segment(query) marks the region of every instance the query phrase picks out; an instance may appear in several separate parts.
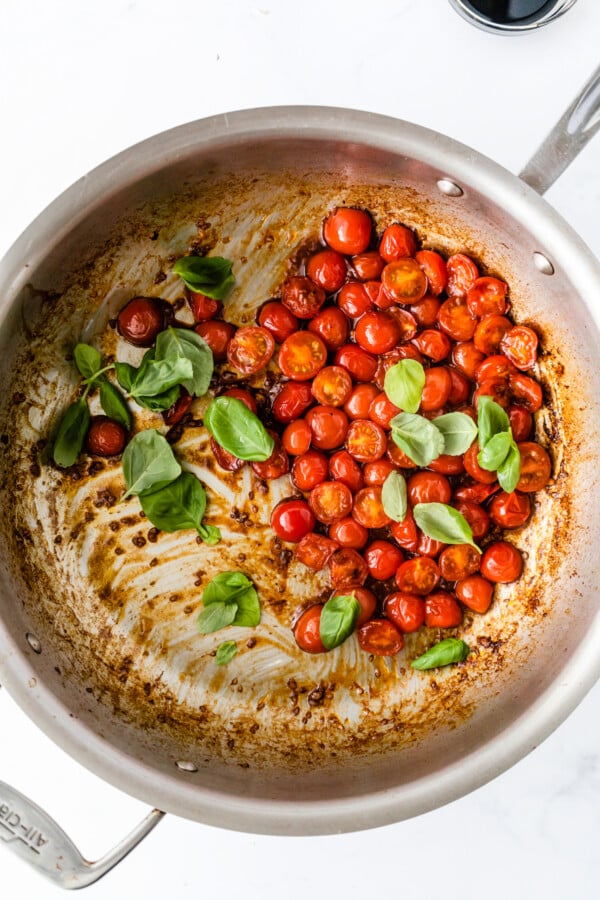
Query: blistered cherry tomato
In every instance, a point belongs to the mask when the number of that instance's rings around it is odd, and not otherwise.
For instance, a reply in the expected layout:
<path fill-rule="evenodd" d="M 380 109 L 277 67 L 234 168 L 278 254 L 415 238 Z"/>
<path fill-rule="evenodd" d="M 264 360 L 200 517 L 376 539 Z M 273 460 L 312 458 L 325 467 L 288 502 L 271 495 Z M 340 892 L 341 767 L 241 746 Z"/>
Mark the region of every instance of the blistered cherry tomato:
<path fill-rule="evenodd" d="M 283 423 L 291 422 L 295 420 L 305 412 L 311 405 L 314 401 L 310 384 L 303 382 L 292 382 L 285 383 L 276 396 L 273 402 L 272 409 L 273 414 L 276 420 Z M 252 411 L 256 412 L 256 408 Z"/>
<path fill-rule="evenodd" d="M 452 347 L 451 341 L 446 334 L 436 329 L 426 329 L 419 334 L 413 341 L 422 354 L 430 359 L 434 362 L 439 362 L 448 357 L 450 354 Z"/>
<path fill-rule="evenodd" d="M 320 638 L 320 622 L 323 605 L 318 604 L 308 608 L 299 618 L 294 627 L 294 636 L 298 645 L 304 652 L 315 653 L 327 652 Z"/>
<path fill-rule="evenodd" d="M 442 366 L 429 368 L 425 372 L 425 384 L 422 392 L 420 408 L 420 412 L 429 412 L 441 409 L 447 403 L 451 393 L 452 387 L 452 379 L 447 368 Z"/>
<path fill-rule="evenodd" d="M 468 257 L 463 254 L 456 254 L 449 257 L 446 263 L 447 275 L 447 280 L 446 291 L 449 296 L 465 296 L 479 275 L 479 270 L 473 261 Z"/>
<path fill-rule="evenodd" d="M 317 520 L 325 524 L 330 524 L 349 515 L 352 508 L 352 494 L 348 487 L 340 481 L 324 481 L 313 488 L 309 494 L 308 503 Z"/>
<path fill-rule="evenodd" d="M 393 544 L 388 541 L 382 540 L 374 540 L 366 549 L 363 555 L 369 571 L 369 575 L 376 580 L 384 581 L 394 576 L 399 566 L 404 560 L 404 556 L 401 550 Z"/>
<path fill-rule="evenodd" d="M 342 310 L 337 307 L 329 307 L 319 312 L 308 324 L 308 330 L 321 338 L 326 347 L 330 351 L 334 351 L 338 349 L 347 341 L 350 329 L 348 319 Z"/>
<path fill-rule="evenodd" d="M 311 391 L 317 403 L 328 406 L 339 407 L 345 403 L 352 391 L 352 379 L 345 368 L 338 366 L 326 366 L 318 372 L 312 383 Z"/>
<path fill-rule="evenodd" d="M 387 619 L 377 619 L 373 618 L 357 630 L 358 644 L 364 652 L 379 656 L 389 656 L 397 654 L 404 647 L 404 641 L 401 633 L 392 622 Z"/>
<path fill-rule="evenodd" d="M 237 387 L 233 387 L 224 392 L 222 396 L 235 398 L 240 400 L 249 410 L 255 414 L 257 413 L 257 406 L 256 399 L 250 391 L 246 389 Z"/>
<path fill-rule="evenodd" d="M 338 307 L 347 316 L 352 319 L 359 317 L 368 311 L 373 309 L 374 304 L 369 293 L 364 284 L 356 282 L 347 282 L 341 289 L 338 295 L 337 300 Z"/>
<path fill-rule="evenodd" d="M 515 491 L 508 493 L 503 491 L 494 496 L 489 507 L 489 513 L 493 522 L 500 527 L 509 529 L 521 527 L 528 519 L 531 513 L 531 502 L 528 494 Z"/>
<path fill-rule="evenodd" d="M 379 390 L 375 385 L 362 383 L 355 387 L 344 405 L 344 410 L 350 419 L 364 419 L 368 418 L 371 405 L 374 400 L 379 394 Z"/>
<path fill-rule="evenodd" d="M 484 361 L 485 357 L 484 353 L 477 349 L 472 342 L 462 342 L 455 345 L 452 351 L 452 361 L 456 368 L 468 378 L 473 380 L 478 366 Z"/>
<path fill-rule="evenodd" d="M 238 329 L 227 345 L 227 357 L 231 366 L 243 374 L 247 375 L 256 373 L 266 366 L 272 358 L 275 347 L 275 342 L 271 333 L 266 329 L 259 326 L 247 326 Z"/>
<path fill-rule="evenodd" d="M 311 490 L 317 485 L 327 479 L 328 475 L 328 460 L 324 453 L 319 452 L 316 450 L 308 450 L 307 452 L 297 456 L 293 464 L 291 472 L 291 479 L 294 485 L 300 490 L 306 492 Z"/>
<path fill-rule="evenodd" d="M 347 585 L 363 585 L 368 575 L 368 571 L 367 566 L 363 558 L 356 550 L 349 548 L 342 548 L 334 553 L 330 559 L 329 564 L 331 581 L 335 588 Z"/>
<path fill-rule="evenodd" d="M 412 633 L 418 630 L 425 622 L 425 606 L 423 598 L 417 595 L 403 592 L 393 592 L 386 597 L 384 605 L 384 614 L 404 633 Z"/>
<path fill-rule="evenodd" d="M 475 548 L 468 544 L 458 544 L 450 546 L 443 550 L 439 557 L 438 564 L 440 568 L 441 575 L 444 580 L 450 582 L 455 582 L 479 571 L 481 555 Z"/>
<path fill-rule="evenodd" d="M 227 351 L 228 343 L 234 335 L 236 330 L 233 325 L 222 320 L 209 320 L 201 322 L 195 326 L 194 330 L 208 345 L 213 355 L 215 361 L 224 361 L 227 357 Z"/>
<path fill-rule="evenodd" d="M 328 533 L 330 538 L 335 541 L 341 547 L 349 548 L 359 550 L 363 548 L 367 543 L 369 534 L 368 530 L 352 517 L 345 517 L 332 524 L 329 528 Z"/>
<path fill-rule="evenodd" d="M 339 545 L 329 537 L 316 533 L 311 533 L 303 537 L 297 545 L 295 549 L 295 557 L 303 564 L 315 571 L 319 571 L 325 568 L 334 552 L 339 549 Z"/>
<path fill-rule="evenodd" d="M 366 486 L 382 486 L 391 472 L 397 469 L 388 459 L 381 459 L 376 461 L 366 463 L 363 468 L 363 472 L 364 482 Z"/>
<path fill-rule="evenodd" d="M 195 323 L 211 319 L 220 314 L 223 306 L 222 302 L 216 299 L 208 297 L 201 293 L 194 292 L 190 292 L 189 297 L 189 303 Z"/>
<path fill-rule="evenodd" d="M 364 252 L 367 248 L 371 240 L 372 222 L 370 215 L 365 210 L 348 207 L 337 207 L 326 218 L 323 225 L 323 237 L 328 246 L 340 253 L 347 255 L 354 255 Z"/>
<path fill-rule="evenodd" d="M 431 295 L 427 295 L 410 307 L 410 312 L 413 316 L 420 327 L 425 328 L 431 327 L 437 323 L 437 317 L 442 304 L 439 299 Z"/>
<path fill-rule="evenodd" d="M 416 551 L 419 556 L 426 557 L 436 558 L 444 548 L 446 544 L 433 538 L 432 537 L 421 532 L 419 532 L 417 547 Z"/>
<path fill-rule="evenodd" d="M 433 295 L 438 296 L 445 289 L 447 281 L 447 276 L 446 263 L 443 257 L 435 251 L 427 250 L 422 250 L 415 253 L 415 258 L 424 272 L 427 278 L 429 290 Z"/>
<path fill-rule="evenodd" d="M 314 530 L 316 522 L 315 517 L 305 500 L 293 499 L 279 503 L 275 508 L 271 516 L 271 526 L 278 537 L 282 540 L 297 543 L 306 535 Z"/>
<path fill-rule="evenodd" d="M 221 468 L 227 471 L 239 471 L 245 464 L 244 460 L 240 459 L 223 448 L 211 437 L 210 443 L 212 454 Z"/>
<path fill-rule="evenodd" d="M 103 457 L 116 456 L 122 452 L 127 441 L 127 431 L 123 425 L 105 416 L 94 416 L 92 420 L 86 439 L 86 445 L 89 453 Z"/>
<path fill-rule="evenodd" d="M 403 548 L 410 552 L 415 552 L 417 548 L 419 537 L 419 531 L 414 520 L 412 513 L 409 509 L 402 522 L 391 522 L 390 529 L 394 540 Z"/>
<path fill-rule="evenodd" d="M 289 470 L 289 459 L 281 443 L 280 437 L 273 432 L 269 432 L 273 438 L 275 444 L 274 449 L 271 455 L 266 461 L 260 462 L 252 462 L 251 466 L 255 474 L 260 478 L 266 480 L 274 480 L 286 474 Z"/>
<path fill-rule="evenodd" d="M 327 361 L 327 349 L 323 341 L 319 336 L 308 331 L 298 331 L 286 338 L 281 346 L 278 357 L 278 363 L 281 370 L 288 378 L 298 381 L 306 381 L 314 378 L 318 371 L 325 366 Z"/>
<path fill-rule="evenodd" d="M 490 497 L 500 489 L 498 484 L 486 485 L 482 483 L 467 483 L 456 489 L 453 495 L 457 501 L 469 501 L 478 504 L 485 502 Z"/>
<path fill-rule="evenodd" d="M 487 396 L 492 398 L 497 404 L 506 409 L 509 405 L 511 398 L 511 394 L 509 382 L 506 378 L 500 377 L 490 378 L 480 383 L 473 396 L 473 403 L 477 409 L 480 396 Z"/>
<path fill-rule="evenodd" d="M 396 468 L 409 469 L 417 468 L 417 464 L 412 461 L 408 455 L 403 452 L 393 439 L 388 442 L 388 445 L 386 455 Z"/>
<path fill-rule="evenodd" d="M 463 455 L 454 456 L 447 454 L 442 454 L 431 462 L 428 467 L 432 472 L 440 473 L 444 475 L 456 475 L 461 474 L 465 471 L 463 459 Z"/>
<path fill-rule="evenodd" d="M 381 496 L 381 488 L 377 486 L 370 486 L 362 489 L 355 495 L 354 500 L 352 515 L 360 524 L 367 528 L 382 528 L 389 524 L 390 519 L 384 511 Z"/>
<path fill-rule="evenodd" d="M 446 591 L 438 591 L 428 595 L 425 599 L 425 623 L 427 627 L 436 628 L 449 628 L 459 626 L 462 620 L 462 611 L 454 595 Z"/>
<path fill-rule="evenodd" d="M 117 318 L 117 328 L 120 335 L 127 341 L 135 346 L 142 347 L 151 347 L 160 331 L 164 330 L 166 323 L 166 305 L 164 301 L 154 298 L 136 297 L 128 302 L 120 311 Z"/>
<path fill-rule="evenodd" d="M 474 574 L 458 582 L 455 586 L 455 592 L 459 600 L 469 609 L 478 613 L 485 613 L 491 604 L 494 589 L 492 584 L 480 575 Z"/>
<path fill-rule="evenodd" d="M 512 545 L 503 541 L 499 541 L 488 546 L 482 556 L 480 567 L 481 575 L 495 583 L 508 583 L 516 580 L 521 574 L 523 566 L 522 558 L 518 550 Z"/>
<path fill-rule="evenodd" d="M 464 298 L 460 297 L 450 297 L 441 305 L 438 315 L 438 322 L 441 329 L 455 341 L 470 341 L 473 337 L 477 323 L 477 320 L 471 313 Z"/>
<path fill-rule="evenodd" d="M 424 359 L 419 350 L 412 343 L 405 343 L 396 347 L 391 351 L 385 354 L 379 356 L 375 375 L 373 380 L 380 390 L 384 390 L 385 376 L 390 367 L 394 365 L 402 359 L 413 359 L 422 364 Z"/>
<path fill-rule="evenodd" d="M 282 303 L 288 309 L 299 319 L 310 319 L 316 315 L 325 301 L 326 297 L 325 291 L 306 276 L 289 276 L 283 283 L 281 291 Z"/>
<path fill-rule="evenodd" d="M 376 354 L 385 353 L 394 348 L 401 338 L 401 329 L 394 316 L 386 312 L 374 310 L 366 313 L 356 322 L 355 335 L 355 340 L 364 350 Z"/>
<path fill-rule="evenodd" d="M 481 318 L 492 315 L 503 316 L 507 309 L 506 297 L 507 289 L 506 283 L 496 278 L 490 277 L 482 277 L 476 279 L 467 292 L 466 300 L 469 310 L 474 317 Z"/>
<path fill-rule="evenodd" d="M 332 450 L 343 444 L 348 428 L 348 420 L 346 414 L 340 409 L 334 407 L 319 405 L 309 410 L 305 418 L 311 429 L 313 446 L 322 450 Z"/>
<path fill-rule="evenodd" d="M 375 398 L 369 407 L 368 416 L 373 422 L 385 429 L 389 429 L 391 420 L 402 411 L 392 403 L 384 392 L 380 392 Z"/>
<path fill-rule="evenodd" d="M 360 347 L 355 344 L 345 344 L 335 353 L 334 363 L 347 369 L 350 374 L 355 381 L 363 382 L 367 382 L 371 381 L 377 369 L 377 358 Z"/>
<path fill-rule="evenodd" d="M 306 453 L 310 447 L 312 435 L 311 429 L 306 421 L 302 419 L 298 419 L 289 423 L 286 427 L 282 435 L 282 443 L 285 450 L 290 455 L 297 456 Z"/>
<path fill-rule="evenodd" d="M 430 503 L 435 502 L 447 504 L 451 501 L 452 489 L 448 480 L 444 475 L 438 473 L 425 471 L 420 471 L 409 477 L 407 484 L 407 490 L 409 502 L 413 506 L 423 503 Z"/>
<path fill-rule="evenodd" d="M 507 381 L 511 375 L 516 374 L 516 369 L 512 363 L 502 354 L 497 354 L 485 358 L 477 367 L 475 371 L 475 379 L 479 385 L 486 381 L 497 379 L 503 379 Z"/>
<path fill-rule="evenodd" d="M 326 249 L 315 253 L 308 261 L 306 268 L 307 274 L 314 283 L 329 293 L 339 290 L 346 278 L 346 263 L 344 256 L 334 250 Z"/>
<path fill-rule="evenodd" d="M 516 375 L 511 376 L 509 380 L 510 390 L 514 398 L 530 412 L 537 412 L 541 407 L 543 402 L 543 398 L 541 386 L 532 378 L 518 372 Z"/>
<path fill-rule="evenodd" d="M 260 308 L 258 316 L 258 324 L 267 329 L 278 343 L 282 343 L 285 339 L 298 330 L 299 326 L 299 320 L 288 308 L 278 301 L 269 301 Z"/>
<path fill-rule="evenodd" d="M 399 259 L 413 256 L 417 248 L 417 241 L 413 232 L 404 225 L 395 223 L 385 228 L 379 246 L 379 253 L 384 260 L 389 263 Z"/>
<path fill-rule="evenodd" d="M 334 597 L 348 595 L 354 595 L 355 599 L 359 602 L 361 609 L 356 622 L 356 628 L 360 628 L 366 622 L 372 618 L 375 612 L 377 604 L 377 600 L 373 592 L 361 586 L 347 585 L 342 592 L 338 591 L 333 594 Z"/>
<path fill-rule="evenodd" d="M 334 480 L 338 480 L 347 485 L 354 494 L 363 487 L 364 481 L 362 471 L 358 464 L 346 450 L 341 450 L 334 453 L 329 460 L 329 471 L 330 475 Z"/>
<path fill-rule="evenodd" d="M 523 492 L 533 492 L 543 489 L 550 481 L 552 466 L 550 458 L 545 449 L 535 442 L 522 442 L 517 445 L 520 453 L 520 476 L 517 486 L 517 490 Z"/>
<path fill-rule="evenodd" d="M 429 557 L 417 557 L 401 564 L 396 573 L 396 583 L 399 590 L 403 592 L 421 595 L 426 595 L 431 593 L 440 580 L 440 573 L 437 563 Z"/>
<path fill-rule="evenodd" d="M 502 339 L 507 332 L 511 330 L 512 324 L 509 319 L 504 316 L 498 315 L 489 315 L 481 319 L 475 330 L 473 340 L 475 347 L 487 355 L 498 353 Z"/>
<path fill-rule="evenodd" d="M 448 370 L 450 374 L 452 382 L 452 386 L 448 402 L 452 406 L 459 406 L 466 403 L 471 393 L 471 381 L 461 372 L 452 366 L 447 366 Z"/>
<path fill-rule="evenodd" d="M 531 413 L 522 406 L 514 405 L 509 407 L 507 411 L 509 416 L 510 424 L 515 442 L 522 442 L 526 441 L 530 438 L 533 425 L 533 418 Z"/>
<path fill-rule="evenodd" d="M 170 428 L 179 423 L 187 413 L 192 403 L 193 399 L 191 395 L 182 387 L 180 390 L 180 395 L 173 405 L 168 409 L 162 413 L 163 419 L 166 425 Z"/>
<path fill-rule="evenodd" d="M 356 419 L 351 422 L 348 428 L 345 444 L 347 450 L 352 457 L 360 462 L 372 462 L 384 456 L 387 448 L 387 439 L 382 428 L 370 419 Z"/>
<path fill-rule="evenodd" d="M 537 360 L 538 338 L 537 334 L 530 328 L 526 326 L 515 326 L 505 334 L 501 341 L 500 346 L 501 350 L 516 367 L 521 370 L 526 370 L 532 368 L 535 364 Z"/>
<path fill-rule="evenodd" d="M 479 444 L 476 440 L 464 455 L 464 465 L 467 472 L 474 480 L 486 484 L 492 484 L 497 481 L 497 477 L 496 472 L 489 471 L 484 469 L 480 466 L 477 458 L 479 453 Z"/>
<path fill-rule="evenodd" d="M 489 513 L 478 503 L 472 500 L 456 500 L 454 504 L 455 508 L 463 515 L 471 529 L 474 541 L 480 541 L 488 533 L 490 525 Z M 497 490 L 499 485 L 495 485 L 492 490 Z M 483 488 L 487 488 L 489 486 L 483 485 L 479 485 Z"/>
<path fill-rule="evenodd" d="M 417 303 L 425 296 L 427 289 L 427 279 L 417 261 L 411 258 L 401 258 L 387 264 L 381 275 L 381 279 L 384 290 L 388 297 L 394 301 L 408 305 Z"/>
<path fill-rule="evenodd" d="M 381 256 L 378 251 L 370 251 L 355 255 L 351 258 L 351 263 L 357 278 L 361 281 L 370 281 L 379 279 L 382 271 L 385 266 L 385 261 Z"/>

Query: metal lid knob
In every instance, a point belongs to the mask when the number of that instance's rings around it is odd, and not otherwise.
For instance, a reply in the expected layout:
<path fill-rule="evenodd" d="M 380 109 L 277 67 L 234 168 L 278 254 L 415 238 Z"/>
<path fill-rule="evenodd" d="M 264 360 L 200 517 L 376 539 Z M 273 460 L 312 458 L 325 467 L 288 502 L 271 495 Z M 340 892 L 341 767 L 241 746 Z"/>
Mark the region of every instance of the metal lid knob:
<path fill-rule="evenodd" d="M 496 33 L 511 34 L 527 32 L 544 26 L 567 12 L 577 0 L 448 0 L 460 15 L 472 24 L 484 30 Z"/>

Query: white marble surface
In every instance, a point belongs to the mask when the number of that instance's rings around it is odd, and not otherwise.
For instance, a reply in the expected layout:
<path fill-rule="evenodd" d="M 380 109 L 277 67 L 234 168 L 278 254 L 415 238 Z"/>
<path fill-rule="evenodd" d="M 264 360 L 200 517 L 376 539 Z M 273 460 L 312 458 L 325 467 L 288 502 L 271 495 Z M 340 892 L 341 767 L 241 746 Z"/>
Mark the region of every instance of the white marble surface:
<path fill-rule="evenodd" d="M 316 103 L 362 108 L 418 122 L 462 140 L 517 172 L 599 60 L 600 3 L 582 0 L 557 24 L 524 38 L 501 38 L 478 32 L 458 18 L 445 0 L 387 0 L 289 3 L 282 0 L 218 0 L 210 4 L 196 0 L 103 0 L 95 5 L 81 0 L 3 0 L 0 9 L 0 256 L 41 208 L 80 175 L 129 144 L 173 125 L 221 111 L 273 104 Z M 353 900 L 383 891 L 415 900 L 473 898 L 596 897 L 600 878 L 597 838 L 600 828 L 600 688 L 596 687 L 567 721 L 541 747 L 507 773 L 471 795 L 418 819 L 365 833 L 321 838 L 268 838 L 221 831 L 168 817 L 133 856 L 90 891 L 98 898 L 220 896 L 292 900 L 337 895 Z M 58 818 L 89 857 L 99 856 L 144 814 L 144 806 L 100 782 L 51 744 L 14 704 L 5 691 L 0 691 L 0 777 L 33 797 Z M 599 255 L 600 135 L 549 193 L 549 198 Z M 0 847 L 1 896 L 52 897 L 58 892 Z"/>

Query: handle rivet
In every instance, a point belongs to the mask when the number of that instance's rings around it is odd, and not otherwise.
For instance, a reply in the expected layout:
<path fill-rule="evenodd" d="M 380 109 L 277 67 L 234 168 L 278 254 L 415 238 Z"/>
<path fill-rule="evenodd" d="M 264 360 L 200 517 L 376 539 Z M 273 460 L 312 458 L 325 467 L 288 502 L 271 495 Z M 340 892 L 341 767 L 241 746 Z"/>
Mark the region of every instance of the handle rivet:
<path fill-rule="evenodd" d="M 460 186 L 449 178 L 442 178 L 437 181 L 438 189 L 447 196 L 458 197 L 462 196 L 464 192 Z"/>
<path fill-rule="evenodd" d="M 536 267 L 542 274 L 549 275 L 553 275 L 555 271 L 553 263 L 542 253 L 536 250 L 533 254 L 534 263 Z"/>
<path fill-rule="evenodd" d="M 40 641 L 31 633 L 26 633 L 26 639 L 31 648 L 36 654 L 40 654 L 42 651 L 42 647 Z"/>
<path fill-rule="evenodd" d="M 176 761 L 175 765 L 182 771 L 190 773 L 198 772 L 198 767 L 193 763 L 189 761 Z"/>

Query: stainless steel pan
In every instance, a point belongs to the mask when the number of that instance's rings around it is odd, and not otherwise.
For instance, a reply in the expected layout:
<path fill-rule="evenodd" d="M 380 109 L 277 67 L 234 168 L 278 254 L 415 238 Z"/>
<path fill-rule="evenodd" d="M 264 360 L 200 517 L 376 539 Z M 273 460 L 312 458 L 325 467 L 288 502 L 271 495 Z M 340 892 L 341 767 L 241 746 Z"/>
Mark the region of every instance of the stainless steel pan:
<path fill-rule="evenodd" d="M 600 69 L 520 179 L 460 144 L 408 123 L 364 113 L 326 108 L 274 108 L 226 114 L 169 131 L 128 150 L 83 178 L 51 205 L 19 239 L 2 263 L 0 353 L 3 520 L 0 577 L 0 679 L 24 709 L 57 743 L 103 778 L 161 809 L 218 826 L 264 833 L 315 834 L 372 827 L 422 813 L 480 786 L 527 753 L 564 720 L 600 673 L 600 628 L 597 611 L 600 562 L 595 547 L 600 517 L 599 433 L 600 429 L 600 264 L 538 192 L 543 192 L 599 126 Z M 500 589 L 490 614 L 466 616 L 461 632 L 474 650 L 465 666 L 424 676 L 407 668 L 402 654 L 390 664 L 360 654 L 352 639 L 330 654 L 312 657 L 297 651 L 288 625 L 297 607 L 320 588 L 320 577 L 307 578 L 271 540 L 269 510 L 290 489 L 285 477 L 261 494 L 249 473 L 226 479 L 216 475 L 204 450 L 207 436 L 200 426 L 183 431 L 177 453 L 209 486 L 211 522 L 220 524 L 228 539 L 216 548 L 197 544 L 190 533 L 153 535 L 135 500 L 117 505 L 122 486 L 120 463 L 81 464 L 65 475 L 38 461 L 54 425 L 76 389 L 69 352 L 76 340 L 101 340 L 104 352 L 126 353 L 106 324 L 135 293 L 177 299 L 182 290 L 170 274 L 171 259 L 197 240 L 236 261 L 237 286 L 228 301 L 227 316 L 245 323 L 282 280 L 289 257 L 316 237 L 323 211 L 341 202 L 369 207 L 381 226 L 398 219 L 416 227 L 424 246 L 472 254 L 486 271 L 507 278 L 516 318 L 534 323 L 544 340 L 539 372 L 548 401 L 536 425 L 554 460 L 553 482 L 537 501 L 533 523 L 514 538 L 526 555 L 525 574 L 518 584 Z M 56 826 L 22 796 L 0 784 L 0 838 L 64 886 L 81 886 L 104 874 L 161 815 L 155 811 L 133 836 L 99 864 L 87 865 Z M 203 582 L 228 567 L 251 573 L 261 594 L 264 617 L 255 639 L 227 668 L 217 668 L 211 653 L 222 637 L 197 635 L 195 625 Z M 245 642 L 250 635 L 241 629 L 231 636 Z"/>

